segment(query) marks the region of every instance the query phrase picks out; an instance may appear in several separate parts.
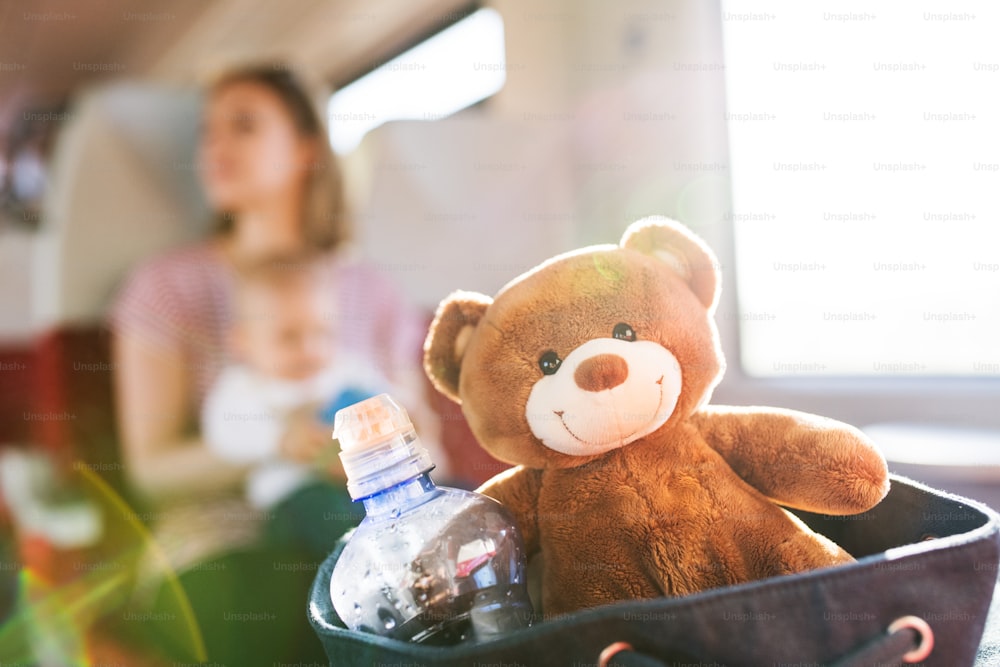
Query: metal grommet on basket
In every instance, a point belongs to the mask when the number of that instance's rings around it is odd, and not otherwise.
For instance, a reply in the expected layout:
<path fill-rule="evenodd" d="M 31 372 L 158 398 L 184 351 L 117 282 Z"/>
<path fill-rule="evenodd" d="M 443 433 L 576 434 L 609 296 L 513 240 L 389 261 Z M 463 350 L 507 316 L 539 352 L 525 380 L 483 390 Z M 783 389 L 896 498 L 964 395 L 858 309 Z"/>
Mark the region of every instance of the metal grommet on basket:
<path fill-rule="evenodd" d="M 599 655 L 598 663 L 598 667 L 608 667 L 612 658 L 619 653 L 623 651 L 632 651 L 633 649 L 632 645 L 626 642 L 619 641 L 608 645 L 603 649 Z"/>
<path fill-rule="evenodd" d="M 915 663 L 924 660 L 932 651 L 934 644 L 934 634 L 929 624 L 921 618 L 911 615 L 898 618 L 888 626 L 887 633 L 892 634 L 903 629 L 912 629 L 919 635 L 920 641 L 915 649 L 903 655 L 901 659 L 908 663 Z"/>

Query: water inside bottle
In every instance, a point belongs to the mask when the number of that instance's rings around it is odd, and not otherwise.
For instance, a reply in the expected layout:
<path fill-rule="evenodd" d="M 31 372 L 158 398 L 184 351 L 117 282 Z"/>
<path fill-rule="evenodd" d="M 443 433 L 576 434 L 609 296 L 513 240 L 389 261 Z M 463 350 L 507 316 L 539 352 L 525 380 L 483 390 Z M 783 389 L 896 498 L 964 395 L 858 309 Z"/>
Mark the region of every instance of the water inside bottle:
<path fill-rule="evenodd" d="M 486 641 L 527 625 L 526 619 L 530 619 L 530 609 L 510 604 L 512 588 L 498 585 L 484 590 L 466 592 L 454 597 L 447 598 L 425 610 L 399 627 L 393 637 L 437 646 L 452 645 L 465 642 Z"/>
<path fill-rule="evenodd" d="M 362 588 L 378 590 L 376 594 L 353 608 L 358 629 L 399 639 L 437 645 L 485 641 L 528 625 L 532 613 L 523 584 L 523 570 L 519 567 L 520 547 L 510 534 L 494 528 L 502 518 L 494 502 L 467 502 L 461 510 L 447 519 L 441 512 L 433 513 L 446 522 L 438 526 L 435 537 L 422 540 L 418 552 L 404 564 L 390 565 L 390 558 L 380 567 L 369 567 L 362 576 Z M 410 551 L 413 537 L 393 530 L 395 522 L 390 519 L 378 532 L 394 534 L 395 540 L 381 545 L 390 553 Z"/>

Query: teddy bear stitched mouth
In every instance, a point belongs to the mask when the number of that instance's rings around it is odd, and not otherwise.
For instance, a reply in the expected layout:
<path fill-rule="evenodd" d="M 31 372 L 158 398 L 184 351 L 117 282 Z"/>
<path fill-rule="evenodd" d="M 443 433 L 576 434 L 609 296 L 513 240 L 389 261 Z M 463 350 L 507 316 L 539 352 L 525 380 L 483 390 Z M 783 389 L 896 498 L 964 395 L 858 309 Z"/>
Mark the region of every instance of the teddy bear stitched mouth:
<path fill-rule="evenodd" d="M 659 379 L 655 381 L 659 388 L 659 398 L 658 403 L 651 416 L 644 425 L 636 429 L 627 435 L 621 437 L 619 446 L 624 446 L 628 440 L 650 423 L 659 412 L 663 404 L 663 383 L 664 375 L 661 375 Z M 581 438 L 572 431 L 567 424 L 564 418 L 565 410 L 554 410 L 553 413 L 558 416 L 563 427 L 569 435 L 582 444 L 591 447 L 601 447 L 608 443 L 595 443 L 589 442 Z"/>

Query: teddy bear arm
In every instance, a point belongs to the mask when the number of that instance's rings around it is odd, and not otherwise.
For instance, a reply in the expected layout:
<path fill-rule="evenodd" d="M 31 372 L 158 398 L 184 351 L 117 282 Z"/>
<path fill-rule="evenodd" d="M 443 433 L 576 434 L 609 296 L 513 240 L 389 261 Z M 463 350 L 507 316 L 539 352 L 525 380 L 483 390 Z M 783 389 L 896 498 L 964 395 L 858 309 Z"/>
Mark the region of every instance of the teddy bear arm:
<path fill-rule="evenodd" d="M 870 440 L 855 428 L 837 421 L 801 412 L 772 408 L 747 408 L 712 406 L 693 415 L 692 421 L 710 446 L 721 455 L 740 477 L 774 501 L 792 508 L 837 515 L 853 514 L 869 510 L 887 494 L 889 485 L 886 461 Z"/>
<path fill-rule="evenodd" d="M 496 475 L 479 487 L 477 491 L 498 501 L 511 513 L 514 518 L 523 540 L 527 557 L 535 554 L 539 549 L 538 507 L 543 471 L 519 466 Z"/>

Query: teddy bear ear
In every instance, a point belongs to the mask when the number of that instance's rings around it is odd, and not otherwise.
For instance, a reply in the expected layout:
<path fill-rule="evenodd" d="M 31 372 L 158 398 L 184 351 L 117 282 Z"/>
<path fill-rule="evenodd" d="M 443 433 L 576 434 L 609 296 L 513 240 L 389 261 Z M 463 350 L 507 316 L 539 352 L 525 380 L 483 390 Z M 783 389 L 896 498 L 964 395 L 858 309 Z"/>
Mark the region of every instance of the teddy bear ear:
<path fill-rule="evenodd" d="M 456 291 L 441 302 L 437 310 L 424 345 L 424 369 L 429 378 L 438 390 L 456 402 L 461 403 L 458 393 L 459 380 L 462 361 L 469 341 L 476 327 L 492 301 L 490 297 L 475 292 Z"/>
<path fill-rule="evenodd" d="M 695 295 L 709 311 L 713 310 L 718 297 L 719 283 L 718 263 L 712 250 L 700 239 L 684 226 L 677 222 L 661 216 L 652 216 L 634 222 L 626 230 L 621 241 L 621 247 L 643 253 L 661 260 L 665 263 L 686 281 Z"/>

